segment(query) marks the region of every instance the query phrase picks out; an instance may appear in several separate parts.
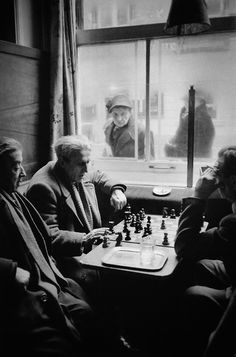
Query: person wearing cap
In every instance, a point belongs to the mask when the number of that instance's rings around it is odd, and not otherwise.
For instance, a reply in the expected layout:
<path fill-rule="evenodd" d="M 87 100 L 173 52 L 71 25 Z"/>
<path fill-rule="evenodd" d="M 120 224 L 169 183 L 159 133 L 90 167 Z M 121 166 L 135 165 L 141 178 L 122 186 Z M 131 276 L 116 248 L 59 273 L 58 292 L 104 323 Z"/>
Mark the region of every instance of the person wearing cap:
<path fill-rule="evenodd" d="M 194 141 L 194 153 L 195 157 L 199 157 L 204 158 L 211 156 L 213 140 L 214 140 L 215 132 L 214 123 L 213 125 L 212 119 L 208 112 L 206 104 L 206 100 L 200 95 L 196 94 L 195 103 L 196 103 L 195 114 Z M 187 153 L 188 131 L 188 116 L 187 103 L 181 108 L 180 115 L 179 125 L 173 138 L 166 144 L 164 148 L 165 152 L 168 157 L 186 157 Z"/>
<path fill-rule="evenodd" d="M 115 96 L 108 102 L 106 106 L 110 117 L 105 125 L 104 130 L 106 143 L 108 144 L 114 157 L 135 157 L 135 124 L 134 119 L 132 115 L 132 104 L 130 100 L 126 95 L 121 94 Z M 138 121 L 138 158 L 141 159 L 145 158 L 145 129 L 142 124 Z M 151 157 L 154 158 L 154 145 L 153 132 L 150 136 L 151 146 Z"/>

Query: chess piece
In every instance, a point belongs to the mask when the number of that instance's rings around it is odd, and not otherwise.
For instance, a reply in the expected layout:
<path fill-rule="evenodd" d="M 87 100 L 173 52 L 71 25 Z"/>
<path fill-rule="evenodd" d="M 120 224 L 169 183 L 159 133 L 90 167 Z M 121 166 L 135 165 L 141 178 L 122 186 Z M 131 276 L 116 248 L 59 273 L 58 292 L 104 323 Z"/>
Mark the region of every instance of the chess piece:
<path fill-rule="evenodd" d="M 144 227 L 144 231 L 142 237 L 145 237 L 149 235 L 147 228 L 148 227 Z"/>
<path fill-rule="evenodd" d="M 143 227 L 141 219 L 139 222 L 138 220 L 138 228 L 140 231 L 143 230 Z"/>
<path fill-rule="evenodd" d="M 144 220 L 145 218 L 145 213 L 144 208 L 140 208 L 142 209 L 139 211 L 140 216 L 140 220 Z"/>
<path fill-rule="evenodd" d="M 126 211 L 130 213 L 131 213 L 131 207 L 129 203 L 128 203 L 126 207 Z"/>
<path fill-rule="evenodd" d="M 128 221 L 124 221 L 123 231 L 125 234 L 128 228 L 127 223 L 127 222 Z"/>
<path fill-rule="evenodd" d="M 135 227 L 135 214 L 132 214 L 131 223 L 130 222 L 130 227 Z"/>
<path fill-rule="evenodd" d="M 162 245 L 169 245 L 170 244 L 168 238 L 168 233 L 164 233 L 164 237 L 163 240 Z"/>
<path fill-rule="evenodd" d="M 140 233 L 140 223 L 141 222 L 137 221 L 136 220 L 134 233 Z"/>
<path fill-rule="evenodd" d="M 151 223 L 147 223 L 146 228 L 146 230 L 149 236 L 150 234 L 151 236 L 152 232 Z"/>
<path fill-rule="evenodd" d="M 126 209 L 124 213 L 125 217 L 125 221 L 128 222 L 132 221 L 131 220 L 132 215 L 131 211 L 131 207 L 130 204 L 127 204 Z"/>
<path fill-rule="evenodd" d="M 147 223 L 150 224 L 151 224 L 151 216 L 147 216 Z"/>
<path fill-rule="evenodd" d="M 117 238 L 116 237 L 116 242 L 115 246 L 121 246 L 121 244 L 123 237 L 121 232 L 119 232 Z"/>
<path fill-rule="evenodd" d="M 131 230 L 127 229 L 125 239 L 127 241 L 131 240 L 130 231 Z"/>
<path fill-rule="evenodd" d="M 175 209 L 171 209 L 170 217 L 171 219 L 175 219 L 176 217 Z"/>
<path fill-rule="evenodd" d="M 167 218 L 168 216 L 168 207 L 163 207 L 162 216 L 163 218 Z"/>
<path fill-rule="evenodd" d="M 114 225 L 114 221 L 109 221 L 108 225 L 109 223 L 109 233 L 111 234 L 115 233 L 114 228 L 113 230 Z"/>
<path fill-rule="evenodd" d="M 106 236 L 104 236 L 103 239 L 102 247 L 105 248 L 107 248 L 109 245 L 108 240 L 110 239 Z"/>
<path fill-rule="evenodd" d="M 165 220 L 162 220 L 161 226 L 160 229 L 166 229 Z"/>

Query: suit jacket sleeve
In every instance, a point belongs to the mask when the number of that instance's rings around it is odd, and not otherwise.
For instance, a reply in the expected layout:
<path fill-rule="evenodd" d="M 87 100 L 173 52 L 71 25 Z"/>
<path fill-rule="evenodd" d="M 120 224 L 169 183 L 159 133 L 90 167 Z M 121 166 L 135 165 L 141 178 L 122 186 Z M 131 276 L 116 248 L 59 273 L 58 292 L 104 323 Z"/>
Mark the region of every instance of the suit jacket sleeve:
<path fill-rule="evenodd" d="M 110 177 L 105 173 L 99 170 L 98 170 L 91 172 L 91 179 L 93 183 L 95 186 L 96 190 L 100 190 L 102 192 L 108 195 L 110 195 L 115 188 L 120 188 L 124 193 L 126 190 L 126 185 Z"/>
<path fill-rule="evenodd" d="M 201 232 L 201 229 L 203 221 L 203 215 L 205 207 L 205 201 L 195 198 L 183 199 L 186 206 L 180 217 L 177 232 L 175 244 L 175 250 L 178 257 L 193 260 L 197 260 L 205 258 L 212 259 L 223 259 L 227 254 L 228 242 L 232 233 L 232 217 L 229 216 L 220 222 L 219 227 L 217 227 Z"/>
<path fill-rule="evenodd" d="M 32 184 L 27 191 L 26 196 L 33 204 L 37 209 L 45 222 L 49 228 L 51 236 L 52 242 L 52 250 L 54 256 L 76 256 L 81 255 L 82 241 L 85 233 L 80 232 L 76 232 L 64 229 L 63 230 L 59 221 L 59 215 L 58 213 L 62 204 L 61 202 L 62 198 L 57 196 L 56 191 L 50 186 L 52 185 L 42 182 L 37 182 Z"/>

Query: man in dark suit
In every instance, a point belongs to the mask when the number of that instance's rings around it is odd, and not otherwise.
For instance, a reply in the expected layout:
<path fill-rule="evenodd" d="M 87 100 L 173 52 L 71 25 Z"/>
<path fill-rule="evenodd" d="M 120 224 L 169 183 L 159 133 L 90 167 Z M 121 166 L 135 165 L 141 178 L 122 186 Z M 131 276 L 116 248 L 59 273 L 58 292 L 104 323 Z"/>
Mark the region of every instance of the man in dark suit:
<path fill-rule="evenodd" d="M 208 168 L 197 181 L 192 197 L 184 199 L 184 204 L 185 208 L 180 217 L 175 244 L 175 249 L 178 257 L 194 267 L 191 285 L 184 293 L 179 310 L 182 317 L 179 324 L 178 342 L 182 356 L 200 356 L 205 347 L 210 334 L 216 327 L 228 304 L 235 287 L 236 279 L 236 243 L 235 239 L 236 233 L 236 146 L 229 146 L 220 150 L 218 154 L 218 158 L 213 168 Z M 217 188 L 220 192 L 222 197 L 230 201 L 232 205 L 232 213 L 226 216 L 220 221 L 219 226 L 201 232 L 205 207 L 208 198 Z"/>
<path fill-rule="evenodd" d="M 25 174 L 22 164 L 22 148 L 19 142 L 13 139 L 4 137 L 0 139 L 0 164 L 1 168 L 0 183 L 0 281 L 1 285 L 0 300 L 0 350 L 3 355 L 13 355 L 13 351 L 19 355 L 43 357 L 56 356 L 54 357 L 90 356 L 97 354 L 119 355 L 126 351 L 118 336 L 110 325 L 107 331 L 102 321 L 96 318 L 95 314 L 86 300 L 86 296 L 81 287 L 73 281 L 64 277 L 58 270 L 51 257 L 51 237 L 47 226 L 35 208 L 24 196 L 17 192 L 17 188 L 22 178 Z"/>
<path fill-rule="evenodd" d="M 102 227 L 102 222 L 97 195 L 102 193 L 110 197 L 110 213 L 113 207 L 117 211 L 122 209 L 125 205 L 127 200 L 125 194 L 126 186 L 122 183 L 110 178 L 104 173 L 98 170 L 94 170 L 89 166 L 91 151 L 91 145 L 87 137 L 81 135 L 77 136 L 63 136 L 55 143 L 54 147 L 57 157 L 57 161 L 51 161 L 34 174 L 30 182 L 26 194 L 27 198 L 33 203 L 50 229 L 52 240 L 52 254 L 56 259 L 58 266 L 65 276 L 69 276 L 79 282 L 83 288 L 88 290 L 90 296 L 94 295 L 96 301 L 98 297 L 98 289 L 99 289 L 96 272 L 83 267 L 76 256 L 80 256 L 83 252 L 87 252 L 92 248 L 92 243 L 95 239 L 103 234 L 106 228 Z"/>

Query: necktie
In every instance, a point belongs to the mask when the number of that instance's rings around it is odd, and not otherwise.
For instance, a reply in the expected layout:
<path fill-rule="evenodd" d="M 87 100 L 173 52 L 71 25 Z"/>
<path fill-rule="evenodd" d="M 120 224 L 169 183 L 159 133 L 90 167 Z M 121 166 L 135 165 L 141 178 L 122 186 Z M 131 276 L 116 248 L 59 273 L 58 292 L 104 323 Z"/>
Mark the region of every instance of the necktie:
<path fill-rule="evenodd" d="M 83 185 L 80 181 L 79 183 L 75 183 L 72 185 L 75 201 L 74 199 L 75 204 L 78 214 L 82 214 L 83 217 L 89 231 L 91 231 L 93 228 L 93 219 L 92 214 L 86 195 Z"/>

